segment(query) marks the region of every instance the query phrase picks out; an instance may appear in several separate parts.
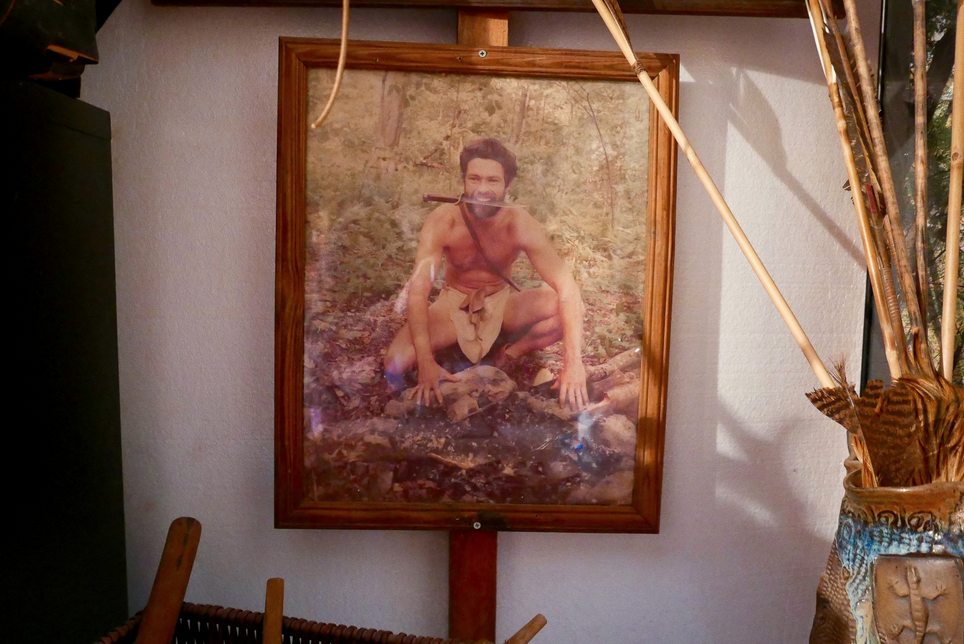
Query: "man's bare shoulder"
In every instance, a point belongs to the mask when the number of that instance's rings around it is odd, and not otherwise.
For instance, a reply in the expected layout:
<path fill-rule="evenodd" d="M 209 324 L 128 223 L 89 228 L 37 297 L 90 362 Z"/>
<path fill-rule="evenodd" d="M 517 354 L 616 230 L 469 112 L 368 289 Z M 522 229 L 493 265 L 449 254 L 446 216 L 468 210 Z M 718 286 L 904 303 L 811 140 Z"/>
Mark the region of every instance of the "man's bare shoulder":
<path fill-rule="evenodd" d="M 429 213 L 423 222 L 420 235 L 421 239 L 426 242 L 430 241 L 435 244 L 442 244 L 447 236 L 452 230 L 455 224 L 455 216 L 458 215 L 458 208 L 451 204 L 442 204 Z"/>
<path fill-rule="evenodd" d="M 526 226 L 528 227 L 533 226 L 539 227 L 540 226 L 537 220 L 529 213 L 527 209 L 521 206 L 512 206 L 507 209 L 512 216 L 517 225 Z"/>
<path fill-rule="evenodd" d="M 547 239 L 542 226 L 524 207 L 513 207 L 510 211 L 512 215 L 512 224 L 515 231 L 515 236 L 523 246 L 542 242 Z"/>
<path fill-rule="evenodd" d="M 458 207 L 453 204 L 442 204 L 429 213 L 423 224 L 423 230 L 429 228 L 435 230 L 445 230 L 451 228 L 454 224 L 459 213 Z"/>

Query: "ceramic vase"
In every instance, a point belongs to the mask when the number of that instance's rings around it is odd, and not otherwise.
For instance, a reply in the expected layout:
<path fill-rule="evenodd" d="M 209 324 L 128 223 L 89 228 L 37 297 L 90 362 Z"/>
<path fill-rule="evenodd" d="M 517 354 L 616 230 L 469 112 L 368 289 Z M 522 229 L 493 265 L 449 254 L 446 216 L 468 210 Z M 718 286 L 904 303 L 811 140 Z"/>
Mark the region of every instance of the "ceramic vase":
<path fill-rule="evenodd" d="M 811 644 L 952 644 L 964 644 L 964 483 L 936 483 L 908 488 L 862 487 L 859 463 L 848 461 L 838 527 L 826 569 L 821 578 L 817 593 L 817 609 L 810 638 Z"/>

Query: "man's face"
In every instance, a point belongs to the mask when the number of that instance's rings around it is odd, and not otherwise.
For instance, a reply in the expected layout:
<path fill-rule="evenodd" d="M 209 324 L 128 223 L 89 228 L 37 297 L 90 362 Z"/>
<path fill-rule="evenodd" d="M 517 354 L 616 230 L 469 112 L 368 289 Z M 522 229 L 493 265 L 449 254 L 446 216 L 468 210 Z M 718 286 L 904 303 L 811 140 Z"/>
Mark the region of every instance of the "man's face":
<path fill-rule="evenodd" d="M 464 179 L 464 195 L 477 201 L 494 202 L 502 202 L 505 198 L 507 186 L 505 180 L 503 167 L 499 162 L 491 159 L 475 158 L 468 162 Z M 494 216 L 499 210 L 501 206 L 489 206 L 478 204 L 466 203 L 469 212 L 478 219 L 484 219 Z"/>

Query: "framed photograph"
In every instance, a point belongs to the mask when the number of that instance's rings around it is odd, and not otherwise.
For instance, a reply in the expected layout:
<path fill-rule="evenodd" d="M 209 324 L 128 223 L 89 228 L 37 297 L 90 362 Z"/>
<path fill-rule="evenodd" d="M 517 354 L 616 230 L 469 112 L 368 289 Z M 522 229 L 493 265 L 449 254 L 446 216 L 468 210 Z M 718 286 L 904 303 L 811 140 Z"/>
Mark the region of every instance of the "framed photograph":
<path fill-rule="evenodd" d="M 625 532 L 657 532 L 659 524 L 670 320 L 676 173 L 676 145 L 623 58 L 618 53 L 351 41 L 344 80 L 330 117 L 314 129 L 334 82 L 339 42 L 301 39 L 280 40 L 276 329 L 276 526 L 286 528 L 365 528 Z M 649 54 L 640 58 L 670 107 L 678 109 L 678 56 Z"/>

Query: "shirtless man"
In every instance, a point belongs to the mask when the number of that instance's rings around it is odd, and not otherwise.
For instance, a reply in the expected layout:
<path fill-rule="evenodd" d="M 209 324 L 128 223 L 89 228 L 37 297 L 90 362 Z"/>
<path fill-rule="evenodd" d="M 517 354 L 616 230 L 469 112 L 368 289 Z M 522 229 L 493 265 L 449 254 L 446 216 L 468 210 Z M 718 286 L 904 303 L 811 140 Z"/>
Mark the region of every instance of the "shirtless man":
<path fill-rule="evenodd" d="M 421 230 L 413 274 L 410 279 L 407 309 L 408 322 L 393 340 L 386 353 L 384 365 L 388 379 L 398 379 L 415 366 L 419 379 L 412 395 L 421 405 L 443 400 L 439 382 L 458 380 L 436 362 L 435 352 L 458 343 L 464 354 L 476 364 L 488 353 L 501 331 L 507 342 L 492 360 L 497 365 L 564 340 L 564 365 L 556 383 L 560 403 L 579 410 L 587 404 L 586 372 L 582 359 L 584 309 L 579 289 L 569 270 L 550 243 L 537 221 L 524 208 L 504 204 L 505 195 L 517 171 L 515 156 L 497 139 L 489 138 L 467 145 L 459 156 L 464 186 L 463 202 L 442 205 L 429 214 Z M 535 269 L 550 288 L 519 290 L 509 280 L 509 270 L 521 251 L 525 253 Z M 445 286 L 435 302 L 429 305 L 429 293 L 445 257 Z M 466 223 L 473 227 L 484 255 L 479 250 Z"/>

